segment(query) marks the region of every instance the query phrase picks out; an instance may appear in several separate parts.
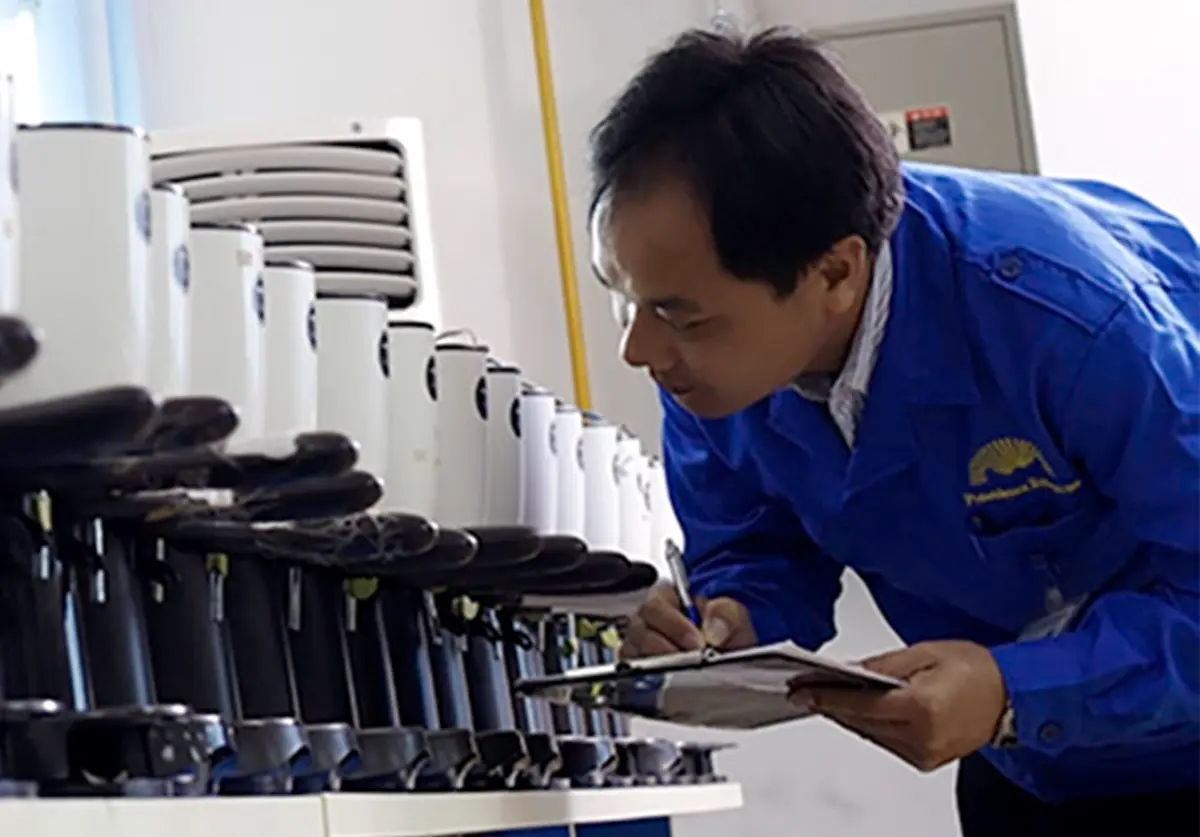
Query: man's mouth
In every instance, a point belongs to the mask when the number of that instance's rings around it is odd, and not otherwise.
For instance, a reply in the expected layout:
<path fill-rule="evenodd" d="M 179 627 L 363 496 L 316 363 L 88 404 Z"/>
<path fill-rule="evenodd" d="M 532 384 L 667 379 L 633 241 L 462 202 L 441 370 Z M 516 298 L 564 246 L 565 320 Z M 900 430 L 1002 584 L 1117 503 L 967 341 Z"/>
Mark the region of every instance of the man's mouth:
<path fill-rule="evenodd" d="M 666 391 L 673 396 L 677 397 L 681 397 L 686 395 L 692 391 L 695 387 L 682 385 L 674 385 L 663 382 L 659 382 L 659 385 Z"/>

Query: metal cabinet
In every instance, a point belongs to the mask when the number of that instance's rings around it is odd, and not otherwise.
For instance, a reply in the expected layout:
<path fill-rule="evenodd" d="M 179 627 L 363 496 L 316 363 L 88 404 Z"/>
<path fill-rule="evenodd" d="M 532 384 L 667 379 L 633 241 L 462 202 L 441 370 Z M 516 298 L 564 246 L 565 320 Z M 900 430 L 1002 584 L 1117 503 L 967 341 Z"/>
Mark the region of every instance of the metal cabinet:
<path fill-rule="evenodd" d="M 892 130 L 903 156 L 909 159 L 1007 171 L 1035 172 L 1037 167 L 1015 14 L 1010 6 L 1003 6 L 813 32 L 839 56 L 845 67 Z"/>

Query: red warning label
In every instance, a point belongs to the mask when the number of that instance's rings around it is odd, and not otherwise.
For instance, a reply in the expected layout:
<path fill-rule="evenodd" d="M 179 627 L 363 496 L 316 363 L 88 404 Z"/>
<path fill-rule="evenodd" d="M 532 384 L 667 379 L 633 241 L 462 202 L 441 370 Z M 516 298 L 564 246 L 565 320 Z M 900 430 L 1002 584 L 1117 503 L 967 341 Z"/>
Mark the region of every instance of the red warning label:
<path fill-rule="evenodd" d="M 945 106 L 932 106 L 905 110 L 905 124 L 907 129 L 909 150 L 916 151 L 947 147 L 952 144 L 951 123 L 949 108 Z"/>

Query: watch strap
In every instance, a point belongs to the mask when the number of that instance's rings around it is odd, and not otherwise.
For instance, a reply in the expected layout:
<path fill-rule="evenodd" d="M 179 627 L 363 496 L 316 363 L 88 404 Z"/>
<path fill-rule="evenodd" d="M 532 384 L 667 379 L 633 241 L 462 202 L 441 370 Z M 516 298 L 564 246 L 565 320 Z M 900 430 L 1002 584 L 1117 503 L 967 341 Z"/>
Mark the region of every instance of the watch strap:
<path fill-rule="evenodd" d="M 997 749 L 1012 749 L 1018 746 L 1015 713 L 1010 699 L 1006 705 L 990 744 Z"/>

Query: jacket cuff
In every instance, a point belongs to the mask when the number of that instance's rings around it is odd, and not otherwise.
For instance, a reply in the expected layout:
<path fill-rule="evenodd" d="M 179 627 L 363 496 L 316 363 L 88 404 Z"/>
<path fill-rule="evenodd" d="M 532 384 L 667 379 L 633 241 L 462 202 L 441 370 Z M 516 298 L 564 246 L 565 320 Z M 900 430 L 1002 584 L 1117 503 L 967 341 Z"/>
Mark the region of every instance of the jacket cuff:
<path fill-rule="evenodd" d="M 1017 642 L 992 648 L 991 652 L 1000 671 L 1013 711 L 1014 726 L 1018 745 L 1053 756 L 1066 749 L 1084 744 L 1081 738 L 1084 733 L 1084 701 L 1081 687 L 1084 679 L 1080 670 L 1081 650 L 1076 647 L 1078 636 L 1064 635 L 1056 638 L 1031 642 Z"/>

